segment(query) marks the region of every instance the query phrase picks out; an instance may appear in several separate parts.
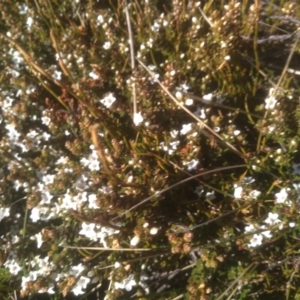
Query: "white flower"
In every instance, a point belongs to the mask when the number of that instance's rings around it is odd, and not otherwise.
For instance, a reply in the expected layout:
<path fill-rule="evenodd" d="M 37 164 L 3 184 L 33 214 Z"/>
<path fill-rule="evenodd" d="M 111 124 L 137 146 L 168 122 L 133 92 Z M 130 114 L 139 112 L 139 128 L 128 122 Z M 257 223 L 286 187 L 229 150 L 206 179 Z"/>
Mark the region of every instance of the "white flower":
<path fill-rule="evenodd" d="M 277 102 L 277 99 L 276 101 L 275 97 L 272 96 L 265 99 L 265 101 L 266 105 L 265 103 L 265 108 L 268 109 L 273 109 L 275 106 Z"/>
<path fill-rule="evenodd" d="M 103 47 L 106 51 L 107 50 L 111 48 L 111 43 L 108 41 L 104 43 Z"/>
<path fill-rule="evenodd" d="M 99 171 L 100 169 L 100 161 L 99 163 L 98 159 L 94 159 L 89 163 L 88 168 L 92 171 Z"/>
<path fill-rule="evenodd" d="M 196 111 L 195 110 L 194 115 L 201 119 L 206 119 L 206 114 L 204 109 L 200 107 L 198 107 Z"/>
<path fill-rule="evenodd" d="M 105 107 L 110 108 L 115 101 L 116 101 L 116 98 L 112 95 L 114 94 L 110 93 L 108 95 L 101 100 L 99 101 L 103 104 L 104 104 Z"/>
<path fill-rule="evenodd" d="M 256 229 L 253 224 L 251 224 L 245 227 L 245 232 L 252 232 L 256 230 Z"/>
<path fill-rule="evenodd" d="M 125 279 L 121 282 L 114 282 L 115 288 L 116 289 L 126 289 L 127 291 L 131 291 L 132 287 L 136 285 L 137 284 L 135 280 L 132 278 L 134 278 L 133 275 L 129 275 L 129 277 Z"/>
<path fill-rule="evenodd" d="M 100 232 L 97 232 L 97 237 L 103 245 L 105 248 L 109 248 L 108 247 L 106 240 L 105 240 L 107 236 L 110 236 L 114 234 L 117 234 L 121 231 L 110 228 L 100 226 L 101 230 Z M 118 225 L 117 223 L 116 225 Z"/>
<path fill-rule="evenodd" d="M 92 194 L 88 196 L 89 206 L 89 208 L 94 209 L 98 209 L 99 207 L 98 203 L 97 202 L 98 200 L 96 194 Z"/>
<path fill-rule="evenodd" d="M 187 162 L 183 162 L 184 165 L 186 165 L 188 170 L 190 171 L 196 169 L 199 163 L 199 160 L 195 159 L 190 160 L 192 161 Z"/>
<path fill-rule="evenodd" d="M 56 80 L 61 80 L 62 76 L 61 78 L 62 72 L 58 71 L 55 70 L 53 74 L 52 73 L 52 77 Z"/>
<path fill-rule="evenodd" d="M 265 100 L 265 108 L 268 109 L 273 109 L 275 106 L 277 102 L 276 98 L 274 96 L 274 88 L 271 88 L 269 91 L 269 95 Z"/>
<path fill-rule="evenodd" d="M 272 237 L 272 234 L 270 230 L 266 230 L 260 233 L 262 234 L 262 235 L 269 239 L 273 238 Z M 266 227 L 267 226 L 264 225 L 260 226 L 260 229 L 266 229 Z"/>
<path fill-rule="evenodd" d="M 9 270 L 12 275 L 17 275 L 21 269 L 20 265 L 14 260 L 10 260 L 12 261 L 7 261 L 5 264 L 5 265 Z"/>
<path fill-rule="evenodd" d="M 141 112 L 137 113 L 135 113 L 133 117 L 133 121 L 136 126 L 137 126 L 141 123 L 142 123 L 144 119 L 143 118 L 141 114 Z"/>
<path fill-rule="evenodd" d="M 140 237 L 136 235 L 137 236 L 135 236 L 131 239 L 130 244 L 132 246 L 136 246 L 140 241 Z"/>
<path fill-rule="evenodd" d="M 95 223 L 87 223 L 83 222 L 82 225 L 82 230 L 78 233 L 82 235 L 83 235 L 92 240 L 97 240 L 97 233 L 95 231 Z"/>
<path fill-rule="evenodd" d="M 213 192 L 207 192 L 206 194 L 206 198 L 209 200 L 214 200 L 216 198 L 215 193 L 215 191 L 211 191 Z"/>
<path fill-rule="evenodd" d="M 249 197 L 252 199 L 254 199 L 258 198 L 261 194 L 261 192 L 256 190 L 254 190 L 249 193 Z"/>
<path fill-rule="evenodd" d="M 34 223 L 40 220 L 40 213 L 41 215 L 40 208 L 38 207 L 34 207 L 31 212 L 30 218 L 32 219 L 32 223 L 33 221 Z"/>
<path fill-rule="evenodd" d="M 150 229 L 150 234 L 152 235 L 156 235 L 158 231 L 158 228 L 156 227 L 154 227 Z"/>
<path fill-rule="evenodd" d="M 183 99 L 183 95 L 182 92 L 178 91 L 175 93 L 175 97 L 180 101 Z"/>
<path fill-rule="evenodd" d="M 276 199 L 276 203 L 285 203 L 287 199 L 288 195 L 287 190 L 286 188 L 282 188 L 280 192 L 275 194 Z"/>
<path fill-rule="evenodd" d="M 250 247 L 253 247 L 254 248 L 261 245 L 262 244 L 263 236 L 260 234 L 254 234 L 250 241 L 251 242 L 247 245 Z"/>
<path fill-rule="evenodd" d="M 42 119 L 42 124 L 49 125 L 51 121 L 52 120 L 48 117 L 47 116 L 43 116 Z"/>
<path fill-rule="evenodd" d="M 194 192 L 195 193 L 199 196 L 197 197 L 201 197 L 204 192 L 203 185 L 198 185 L 200 186 L 197 186 Z"/>
<path fill-rule="evenodd" d="M 104 23 L 104 19 L 102 15 L 98 15 L 97 18 L 97 23 L 100 24 Z"/>
<path fill-rule="evenodd" d="M 89 77 L 93 78 L 91 79 L 97 80 L 99 77 L 97 74 L 92 71 L 92 72 L 89 73 Z"/>
<path fill-rule="evenodd" d="M 276 213 L 269 212 L 268 214 L 268 218 L 264 221 L 265 223 L 270 225 L 272 226 L 278 223 L 280 223 L 280 221 L 278 217 L 280 216 Z"/>
<path fill-rule="evenodd" d="M 208 93 L 210 94 L 203 95 L 202 99 L 203 97 L 203 100 L 207 101 L 211 101 L 213 97 L 212 93 Z"/>
<path fill-rule="evenodd" d="M 188 132 L 192 130 L 192 123 L 188 123 L 190 124 L 184 124 L 182 125 L 182 129 L 180 130 L 180 134 L 183 135 L 187 134 Z"/>
<path fill-rule="evenodd" d="M 32 17 L 28 17 L 26 23 L 28 27 L 28 29 L 30 29 L 33 23 L 33 21 Z"/>
<path fill-rule="evenodd" d="M 40 248 L 43 243 L 42 234 L 41 232 L 37 234 L 35 234 L 35 236 L 37 243 L 37 248 Z"/>
<path fill-rule="evenodd" d="M 239 186 L 238 187 L 235 183 L 234 187 L 235 187 L 234 193 L 234 197 L 237 199 L 241 199 L 242 197 L 243 192 L 243 188 Z"/>
<path fill-rule="evenodd" d="M 185 104 L 186 106 L 190 106 L 193 105 L 194 101 L 193 99 L 189 98 L 185 100 Z"/>
<path fill-rule="evenodd" d="M 177 130 L 172 130 L 170 133 L 170 134 L 172 138 L 176 138 L 178 135 L 179 131 Z M 179 144 L 179 141 L 178 142 Z"/>
<path fill-rule="evenodd" d="M 4 217 L 8 217 L 10 214 L 10 208 L 8 208 L 0 207 L 0 222 Z"/>
<path fill-rule="evenodd" d="M 91 280 L 87 277 L 83 276 L 82 275 L 76 284 L 73 288 L 72 291 L 76 296 L 79 295 L 83 294 L 84 293 L 83 289 L 86 289 L 87 285 Z"/>
<path fill-rule="evenodd" d="M 73 198 L 74 201 L 81 204 L 81 203 L 86 202 L 87 202 L 87 192 L 83 191 L 85 192 L 79 193 L 75 196 Z"/>
<path fill-rule="evenodd" d="M 79 276 L 82 272 L 86 270 L 86 266 L 85 266 L 81 263 L 76 266 L 72 266 L 70 271 L 70 275 L 75 277 L 75 278 Z"/>
<path fill-rule="evenodd" d="M 55 177 L 55 175 L 47 174 L 48 175 L 44 175 L 42 178 L 42 182 L 46 185 L 51 184 L 53 184 Z"/>

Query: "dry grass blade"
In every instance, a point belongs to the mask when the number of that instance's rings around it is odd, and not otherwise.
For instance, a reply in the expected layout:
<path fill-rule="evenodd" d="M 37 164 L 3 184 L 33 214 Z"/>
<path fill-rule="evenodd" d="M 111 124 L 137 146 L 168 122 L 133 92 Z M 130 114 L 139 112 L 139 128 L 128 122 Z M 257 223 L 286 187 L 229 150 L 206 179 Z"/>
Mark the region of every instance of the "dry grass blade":
<path fill-rule="evenodd" d="M 226 170 L 237 168 L 243 168 L 247 166 L 244 164 L 241 165 L 237 165 L 226 167 L 219 168 L 212 170 L 206 171 L 199 174 L 194 175 L 187 178 L 166 188 L 143 200 L 126 211 L 113 219 L 111 220 L 113 221 L 123 216 L 127 213 L 133 210 L 138 207 L 147 202 L 153 198 L 162 194 L 180 185 L 196 178 L 202 176 L 212 173 L 221 171 Z"/>
<path fill-rule="evenodd" d="M 141 251 L 143 252 L 148 251 L 152 251 L 155 249 L 145 248 L 136 248 L 132 249 L 124 248 L 114 248 L 96 247 L 84 247 L 66 246 L 62 246 L 63 248 L 74 249 L 81 249 L 92 250 L 99 251 L 97 250 L 105 251 L 122 252 L 132 252 Z"/>
<path fill-rule="evenodd" d="M 135 69 L 134 48 L 133 38 L 131 25 L 127 2 L 125 0 L 125 11 L 127 24 L 129 39 L 130 51 L 131 61 L 131 65 L 132 71 Z M 136 84 L 134 81 L 132 84 L 132 93 L 133 111 L 133 115 L 135 115 L 137 114 L 137 110 L 136 91 Z"/>
<path fill-rule="evenodd" d="M 221 300 L 230 290 L 231 289 L 233 288 L 235 284 L 239 284 L 238 283 L 247 273 L 251 272 L 256 268 L 256 264 L 254 263 L 252 263 L 239 275 L 225 291 L 215 300 Z M 231 299 L 233 295 L 229 295 L 231 296 L 227 297 L 227 300 Z"/>
<path fill-rule="evenodd" d="M 281 84 L 284 77 L 288 71 L 289 68 L 288 68 L 297 45 L 299 41 L 299 34 L 298 36 L 297 34 L 296 39 L 290 52 L 283 70 L 279 79 L 278 80 L 276 85 L 273 90 L 272 95 L 268 95 L 271 96 L 276 96 L 276 93 L 278 89 Z M 268 116 L 269 110 L 266 110 L 266 111 L 262 120 L 261 130 L 260 130 L 257 142 L 257 152 L 261 151 L 260 150 L 260 146 L 262 138 L 262 132 Z"/>

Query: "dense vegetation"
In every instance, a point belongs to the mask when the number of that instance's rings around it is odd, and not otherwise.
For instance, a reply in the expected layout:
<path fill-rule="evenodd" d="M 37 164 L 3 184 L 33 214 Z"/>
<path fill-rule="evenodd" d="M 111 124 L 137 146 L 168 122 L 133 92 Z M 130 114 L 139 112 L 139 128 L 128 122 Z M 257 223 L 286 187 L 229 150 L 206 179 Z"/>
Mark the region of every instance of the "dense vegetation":
<path fill-rule="evenodd" d="M 84 300 L 95 290 L 101 290 L 100 299 L 245 299 L 300 299 L 299 256 L 300 163 L 299 146 L 300 52 L 299 41 L 300 7 L 292 1 L 239 1 L 147 0 L 136 1 L 98 0 L 58 0 L 12 1 L 0 1 L 1 76 L 0 99 L 0 290 L 2 299 L 18 299 L 44 293 L 51 299 L 63 299 L 72 295 Z"/>

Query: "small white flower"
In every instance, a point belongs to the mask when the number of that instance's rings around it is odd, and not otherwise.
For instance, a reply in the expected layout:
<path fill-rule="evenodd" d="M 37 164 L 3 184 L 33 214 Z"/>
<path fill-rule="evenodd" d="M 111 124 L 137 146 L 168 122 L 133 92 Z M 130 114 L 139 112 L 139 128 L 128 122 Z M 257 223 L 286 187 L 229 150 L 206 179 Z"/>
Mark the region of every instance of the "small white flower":
<path fill-rule="evenodd" d="M 276 203 L 285 203 L 287 199 L 288 195 L 287 190 L 286 188 L 282 188 L 280 192 L 275 194 L 276 199 Z"/>
<path fill-rule="evenodd" d="M 108 41 L 104 43 L 103 47 L 106 51 L 107 50 L 111 48 L 111 42 Z"/>
<path fill-rule="evenodd" d="M 154 227 L 150 229 L 150 234 L 152 235 L 156 235 L 158 231 L 158 228 L 156 227 Z"/>
<path fill-rule="evenodd" d="M 289 228 L 290 226 L 291 228 L 295 227 L 296 223 L 294 222 L 290 222 L 289 224 Z"/>
<path fill-rule="evenodd" d="M 104 23 L 104 19 L 102 15 L 98 15 L 97 18 L 97 23 L 100 24 Z"/>
<path fill-rule="evenodd" d="M 272 226 L 278 223 L 280 223 L 280 221 L 278 217 L 280 216 L 276 213 L 269 212 L 268 214 L 268 218 L 264 221 L 265 223 L 270 225 Z"/>
<path fill-rule="evenodd" d="M 51 119 L 49 117 L 45 116 L 44 116 L 40 119 L 42 120 L 42 124 L 49 125 L 51 121 Z"/>
<path fill-rule="evenodd" d="M 194 101 L 193 99 L 189 98 L 185 100 L 185 104 L 186 106 L 190 106 L 193 105 Z"/>
<path fill-rule="evenodd" d="M 93 71 L 89 73 L 89 77 L 90 77 L 95 80 L 99 79 L 99 76 L 95 73 Z"/>
<path fill-rule="evenodd" d="M 61 80 L 62 76 L 62 72 L 58 71 L 55 70 L 53 74 L 52 73 L 52 77 L 56 80 Z"/>
<path fill-rule="evenodd" d="M 180 130 L 180 134 L 183 135 L 187 134 L 188 132 L 192 130 L 192 123 L 187 123 L 189 124 L 184 124 L 182 125 L 182 129 Z"/>
<path fill-rule="evenodd" d="M 197 186 L 194 192 L 195 193 L 199 196 L 197 197 L 201 197 L 204 192 L 203 186 L 202 185 L 198 185 L 200 186 Z"/>
<path fill-rule="evenodd" d="M 176 138 L 178 135 L 179 131 L 177 130 L 172 130 L 170 133 L 170 134 L 172 138 Z"/>
<path fill-rule="evenodd" d="M 115 289 L 126 289 L 127 291 L 131 291 L 133 286 L 136 286 L 137 283 L 136 282 L 133 278 L 134 278 L 133 275 L 129 275 L 129 277 L 125 279 L 121 282 L 116 282 L 114 283 L 115 287 Z"/>
<path fill-rule="evenodd" d="M 141 112 L 137 113 L 135 113 L 133 117 L 133 121 L 136 126 L 137 126 L 141 123 L 142 123 L 144 119 L 143 118 L 141 114 Z"/>
<path fill-rule="evenodd" d="M 88 197 L 89 204 L 89 208 L 94 209 L 98 209 L 99 207 L 98 203 L 97 202 L 98 200 L 96 194 L 90 194 Z"/>
<path fill-rule="evenodd" d="M 241 199 L 243 194 L 243 188 L 239 186 L 238 187 L 235 183 L 234 187 L 235 187 L 234 193 L 234 197 L 237 199 Z"/>
<path fill-rule="evenodd" d="M 215 191 L 211 191 L 213 192 L 207 192 L 206 194 L 206 198 L 209 200 L 214 200 L 216 198 L 215 193 Z"/>
<path fill-rule="evenodd" d="M 181 101 L 183 99 L 183 95 L 182 92 L 178 91 L 175 93 L 175 98 L 176 96 L 177 100 Z"/>
<path fill-rule="evenodd" d="M 85 266 L 81 263 L 75 266 L 72 266 L 70 271 L 70 275 L 75 277 L 76 278 L 84 271 L 86 270 L 86 266 Z"/>
<path fill-rule="evenodd" d="M 206 119 L 206 116 L 205 109 L 204 109 L 200 107 L 198 107 L 196 111 L 195 110 L 194 115 L 201 119 Z"/>
<path fill-rule="evenodd" d="M 26 23 L 28 27 L 28 29 L 30 29 L 33 23 L 33 18 L 32 17 L 28 17 Z"/>
<path fill-rule="evenodd" d="M 260 233 L 265 236 L 267 238 L 271 239 L 272 237 L 271 231 L 269 230 L 267 230 Z"/>
<path fill-rule="evenodd" d="M 245 232 L 252 232 L 256 230 L 256 229 L 253 224 L 251 224 L 245 227 Z"/>
<path fill-rule="evenodd" d="M 0 222 L 4 217 L 8 217 L 10 214 L 10 208 L 8 208 L 0 207 Z"/>
<path fill-rule="evenodd" d="M 132 246 L 137 246 L 135 245 L 139 244 L 140 240 L 140 237 L 136 235 L 137 236 L 135 236 L 131 239 L 130 244 Z"/>
<path fill-rule="evenodd" d="M 276 98 L 274 96 L 274 88 L 270 88 L 269 92 L 269 96 L 265 99 L 265 108 L 268 109 L 273 109 L 275 106 L 277 102 Z"/>
<path fill-rule="evenodd" d="M 35 234 L 35 236 L 37 243 L 37 248 L 40 248 L 43 243 L 42 234 L 41 232 L 37 234 Z"/>
<path fill-rule="evenodd" d="M 202 99 L 203 97 L 203 100 L 207 101 L 211 101 L 213 97 L 212 93 L 208 93 L 210 94 L 203 95 Z"/>
<path fill-rule="evenodd" d="M 110 108 L 115 101 L 116 101 L 116 98 L 112 95 L 114 94 L 110 93 L 108 95 L 101 100 L 99 101 L 103 104 L 104 104 L 105 107 Z"/>
<path fill-rule="evenodd" d="M 155 21 L 153 25 L 151 26 L 151 30 L 154 32 L 158 32 L 161 26 L 158 22 Z"/>
<path fill-rule="evenodd" d="M 14 260 L 10 261 L 7 261 L 5 264 L 6 266 L 9 270 L 12 275 L 17 275 L 21 270 L 21 268 L 19 264 Z"/>
<path fill-rule="evenodd" d="M 254 190 L 249 193 L 249 197 L 252 199 L 257 199 L 261 194 L 261 192 L 256 190 Z"/>
<path fill-rule="evenodd" d="M 81 276 L 76 284 L 73 288 L 72 291 L 76 296 L 79 295 L 84 294 L 84 291 L 82 290 L 86 289 L 87 285 L 91 280 L 87 277 L 83 276 Z"/>
<path fill-rule="evenodd" d="M 192 160 L 188 162 L 184 162 L 184 165 L 186 165 L 188 170 L 190 171 L 196 169 L 199 163 L 199 160 L 195 159 L 192 159 Z"/>
<path fill-rule="evenodd" d="M 95 223 L 87 223 L 83 222 L 82 225 L 82 230 L 78 233 L 81 235 L 83 235 L 92 240 L 97 240 L 97 233 L 95 231 Z"/>
<path fill-rule="evenodd" d="M 254 248 L 261 245 L 262 244 L 263 236 L 260 234 L 254 234 L 250 241 L 251 242 L 247 245 L 250 247 L 253 247 Z"/>

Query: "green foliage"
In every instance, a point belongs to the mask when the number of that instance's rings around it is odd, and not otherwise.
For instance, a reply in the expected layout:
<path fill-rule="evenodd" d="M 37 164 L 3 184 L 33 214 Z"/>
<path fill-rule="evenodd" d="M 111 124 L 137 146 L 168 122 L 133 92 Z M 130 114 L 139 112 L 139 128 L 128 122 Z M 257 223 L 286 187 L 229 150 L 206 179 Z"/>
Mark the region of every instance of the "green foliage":
<path fill-rule="evenodd" d="M 13 285 L 24 297 L 43 292 L 63 298 L 70 293 L 87 296 L 101 285 L 107 299 L 172 299 L 178 297 L 194 299 L 297 299 L 298 295 L 299 243 L 299 116 L 299 36 L 298 32 L 300 9 L 295 3 L 282 1 L 207 1 L 201 4 L 195 1 L 129 1 L 129 5 L 121 1 L 3 1 L 0 5 L 1 14 L 0 33 L 1 42 L 0 139 L 0 248 L 3 258 L 3 282 L 14 281 Z M 0 291 L 10 292 L 2 284 Z"/>

